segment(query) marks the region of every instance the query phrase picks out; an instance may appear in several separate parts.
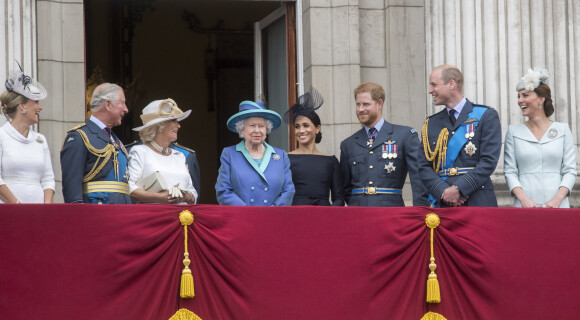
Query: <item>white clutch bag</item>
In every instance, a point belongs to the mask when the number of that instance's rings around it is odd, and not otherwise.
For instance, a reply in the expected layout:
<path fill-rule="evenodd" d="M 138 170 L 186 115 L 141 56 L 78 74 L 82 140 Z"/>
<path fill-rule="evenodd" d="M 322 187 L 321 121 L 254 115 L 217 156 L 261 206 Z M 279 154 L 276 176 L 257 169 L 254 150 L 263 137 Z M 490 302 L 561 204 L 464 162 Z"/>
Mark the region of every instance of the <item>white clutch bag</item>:
<path fill-rule="evenodd" d="M 160 192 L 168 189 L 167 184 L 160 172 L 157 171 L 145 177 L 144 177 L 136 182 L 137 185 L 147 191 L 156 192 Z"/>

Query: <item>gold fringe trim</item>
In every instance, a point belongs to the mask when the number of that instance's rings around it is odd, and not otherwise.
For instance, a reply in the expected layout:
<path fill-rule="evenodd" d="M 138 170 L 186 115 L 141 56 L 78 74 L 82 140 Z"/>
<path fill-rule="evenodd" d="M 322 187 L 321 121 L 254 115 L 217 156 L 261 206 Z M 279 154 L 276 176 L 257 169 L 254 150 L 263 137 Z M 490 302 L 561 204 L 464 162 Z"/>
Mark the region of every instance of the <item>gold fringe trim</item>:
<path fill-rule="evenodd" d="M 181 277 L 180 294 L 181 298 L 193 298 L 195 295 L 194 289 L 194 285 L 192 273 L 189 267 L 191 261 L 189 258 L 187 237 L 188 233 L 187 227 L 193 223 L 194 219 L 193 214 L 189 210 L 185 210 L 180 213 L 179 218 L 180 222 L 184 227 L 184 240 L 185 246 L 184 255 L 185 257 L 183 261 L 184 267 Z M 191 319 L 189 318 L 183 318 L 186 319 Z"/>
<path fill-rule="evenodd" d="M 435 272 L 436 267 L 434 255 L 434 230 L 440 223 L 440 219 L 435 213 L 427 214 L 425 221 L 426 225 L 430 228 L 430 260 L 429 267 L 431 271 L 428 277 L 427 286 L 426 303 L 440 303 L 441 301 L 440 290 L 438 281 L 437 276 Z"/>
<path fill-rule="evenodd" d="M 87 182 L 92 180 L 102 169 L 108 162 L 112 155 L 115 173 L 115 178 L 118 178 L 119 169 L 116 150 L 113 145 L 109 144 L 102 149 L 95 149 L 90 142 L 88 137 L 84 131 L 77 129 L 76 131 L 79 133 L 86 147 L 89 152 L 98 157 L 94 165 L 90 171 L 83 177 L 83 182 Z M 101 161 L 99 165 L 99 160 Z"/>
<path fill-rule="evenodd" d="M 201 318 L 194 313 L 186 309 L 183 308 L 179 310 L 168 320 L 202 320 Z"/>
<path fill-rule="evenodd" d="M 440 171 L 442 162 L 444 164 L 446 160 L 445 157 L 446 157 L 449 132 L 447 128 L 442 129 L 438 137 L 436 145 L 434 150 L 431 150 L 429 141 L 428 136 L 428 124 L 429 118 L 427 118 L 422 128 L 422 137 L 423 147 L 426 159 L 431 162 L 433 166 L 433 170 L 437 173 Z M 437 161 L 434 160 L 437 158 Z"/>
<path fill-rule="evenodd" d="M 445 317 L 437 313 L 429 312 L 428 312 L 420 319 L 423 320 L 447 320 Z"/>

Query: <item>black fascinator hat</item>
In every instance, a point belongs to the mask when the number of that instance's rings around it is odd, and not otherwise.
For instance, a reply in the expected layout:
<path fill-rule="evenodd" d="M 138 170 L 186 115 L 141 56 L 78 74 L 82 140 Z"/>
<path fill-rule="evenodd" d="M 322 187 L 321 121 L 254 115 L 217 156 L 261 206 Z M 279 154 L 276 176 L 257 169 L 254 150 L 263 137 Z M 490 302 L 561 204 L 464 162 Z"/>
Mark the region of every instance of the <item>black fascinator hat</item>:
<path fill-rule="evenodd" d="M 296 117 L 300 115 L 305 116 L 311 113 L 320 108 L 323 104 L 324 100 L 321 94 L 313 87 L 311 87 L 310 91 L 306 93 L 299 97 L 297 101 L 284 115 L 284 121 L 287 123 L 294 123 Z"/>

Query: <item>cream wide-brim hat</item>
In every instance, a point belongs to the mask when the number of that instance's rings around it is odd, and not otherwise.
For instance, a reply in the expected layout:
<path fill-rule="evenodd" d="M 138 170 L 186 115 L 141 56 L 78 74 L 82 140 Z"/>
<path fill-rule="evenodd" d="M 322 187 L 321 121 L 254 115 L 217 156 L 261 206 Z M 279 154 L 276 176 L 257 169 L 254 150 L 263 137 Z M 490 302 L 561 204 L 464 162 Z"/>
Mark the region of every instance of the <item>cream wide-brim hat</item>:
<path fill-rule="evenodd" d="M 156 100 L 148 104 L 142 111 L 141 120 L 142 118 L 143 125 L 139 127 L 133 128 L 134 131 L 140 131 L 148 127 L 162 122 L 176 119 L 178 121 L 182 121 L 190 115 L 191 109 L 184 112 L 179 108 L 173 99 L 168 98 L 164 100 Z"/>

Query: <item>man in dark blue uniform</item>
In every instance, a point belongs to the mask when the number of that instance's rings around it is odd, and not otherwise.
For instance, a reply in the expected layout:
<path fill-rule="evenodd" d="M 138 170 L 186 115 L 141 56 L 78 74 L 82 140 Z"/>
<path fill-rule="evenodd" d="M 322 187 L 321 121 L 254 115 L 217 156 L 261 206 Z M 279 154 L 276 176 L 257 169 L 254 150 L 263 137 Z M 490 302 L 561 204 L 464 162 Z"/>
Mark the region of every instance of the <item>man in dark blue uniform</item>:
<path fill-rule="evenodd" d="M 462 91 L 463 81 L 463 75 L 457 67 L 449 65 L 442 65 L 433 70 L 429 79 L 429 92 L 433 97 L 434 104 L 447 106 L 443 110 L 426 119 L 422 131 L 423 146 L 420 159 L 421 163 L 421 176 L 430 194 L 429 199 L 431 205 L 436 207 L 457 206 L 498 206 L 490 176 L 496 168 L 501 149 L 501 127 L 498 114 L 495 110 L 487 106 L 474 104 L 465 98 Z"/>
<path fill-rule="evenodd" d="M 405 206 L 402 196 L 402 189 L 408 173 L 410 177 L 413 196 L 413 206 L 427 206 L 427 193 L 419 175 L 418 161 L 419 143 L 417 133 L 413 128 L 392 124 L 384 120 L 382 112 L 385 98 L 384 88 L 375 83 L 367 82 L 358 86 L 354 91 L 354 95 L 356 102 L 356 113 L 360 122 L 364 127 L 345 140 L 341 144 L 340 166 L 344 179 L 344 188 L 346 200 L 349 206 L 365 206 L 382 207 Z"/>
<path fill-rule="evenodd" d="M 129 194 L 129 188 L 126 175 L 128 158 L 128 154 L 122 143 L 110 129 L 121 124 L 122 118 L 128 111 L 125 101 L 125 96 L 122 88 L 114 84 L 104 83 L 95 88 L 90 102 L 92 114 L 89 120 L 85 123 L 69 130 L 63 144 L 60 156 L 61 160 L 63 192 L 65 203 L 125 204 L 132 203 Z"/>

